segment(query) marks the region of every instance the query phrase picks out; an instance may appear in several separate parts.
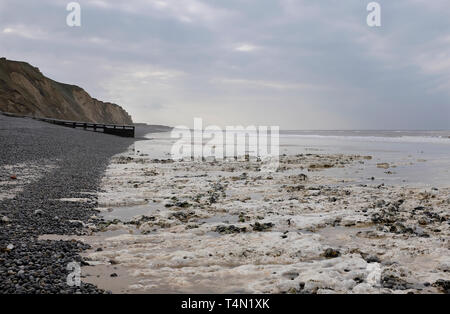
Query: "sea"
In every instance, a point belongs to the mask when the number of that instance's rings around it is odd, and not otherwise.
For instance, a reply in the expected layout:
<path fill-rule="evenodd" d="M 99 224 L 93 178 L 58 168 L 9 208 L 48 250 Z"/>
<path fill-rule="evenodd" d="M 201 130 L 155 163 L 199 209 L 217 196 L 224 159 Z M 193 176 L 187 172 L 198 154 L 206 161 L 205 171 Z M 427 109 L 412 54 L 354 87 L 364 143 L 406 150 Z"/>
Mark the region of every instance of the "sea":
<path fill-rule="evenodd" d="M 375 182 L 413 186 L 437 187 L 450 187 L 450 131 L 422 131 L 382 130 L 323 130 L 319 131 L 307 130 L 279 130 L 279 154 L 293 155 L 298 154 L 345 154 L 371 156 L 371 160 L 365 161 L 364 165 L 358 164 L 343 168 L 334 168 L 324 171 L 324 173 L 345 179 L 350 178 L 363 182 L 370 178 Z M 150 158 L 160 159 L 171 158 L 171 153 L 175 144 L 180 142 L 180 131 L 175 129 L 170 132 L 152 133 L 148 134 L 141 140 L 136 142 L 133 149 L 137 155 L 144 155 Z M 227 137 L 226 131 L 223 131 L 225 146 L 235 144 L 232 137 Z M 192 131 L 192 139 L 185 139 L 184 143 L 192 142 L 198 134 Z M 207 131 L 201 135 L 204 139 L 210 137 Z M 257 135 L 246 132 L 248 138 Z M 388 163 L 389 167 L 380 167 L 378 165 Z M 247 148 L 251 149 L 248 139 Z"/>

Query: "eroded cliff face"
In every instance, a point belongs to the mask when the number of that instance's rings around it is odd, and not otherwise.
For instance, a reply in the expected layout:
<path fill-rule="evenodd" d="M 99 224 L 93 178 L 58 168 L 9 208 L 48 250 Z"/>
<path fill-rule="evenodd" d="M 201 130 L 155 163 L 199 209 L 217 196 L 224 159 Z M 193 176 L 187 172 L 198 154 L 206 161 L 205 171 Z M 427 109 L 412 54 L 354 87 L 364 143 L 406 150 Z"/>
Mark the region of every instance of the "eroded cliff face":
<path fill-rule="evenodd" d="M 81 87 L 56 82 L 46 77 L 36 68 L 27 63 L 23 62 L 11 61 L 4 58 L 0 58 L 0 111 L 32 116 L 88 122 L 119 124 L 132 124 L 131 116 L 120 106 L 112 103 L 103 102 L 93 98 L 85 91 Z"/>

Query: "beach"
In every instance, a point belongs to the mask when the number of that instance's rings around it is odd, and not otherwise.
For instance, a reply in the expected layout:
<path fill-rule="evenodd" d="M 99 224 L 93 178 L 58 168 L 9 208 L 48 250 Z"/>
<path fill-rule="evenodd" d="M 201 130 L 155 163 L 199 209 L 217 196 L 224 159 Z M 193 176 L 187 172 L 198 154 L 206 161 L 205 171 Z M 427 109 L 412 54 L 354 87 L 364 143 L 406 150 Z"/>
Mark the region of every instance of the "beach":
<path fill-rule="evenodd" d="M 33 120 L 0 116 L 1 161 L 0 226 L 0 259 L 1 293 L 343 293 L 448 293 L 450 258 L 448 245 L 450 194 L 447 162 L 448 139 L 441 135 L 428 138 L 415 134 L 412 138 L 379 136 L 347 139 L 320 134 L 281 134 L 279 169 L 273 172 L 261 171 L 261 160 L 175 161 L 168 157 L 173 141 L 169 132 L 152 133 L 148 128 L 137 129 L 137 139 L 132 139 L 61 127 Z M 81 265 L 81 286 L 67 285 L 68 264 L 73 262 Z"/>
<path fill-rule="evenodd" d="M 97 197 L 99 211 L 92 222 L 84 223 L 85 235 L 63 238 L 88 244 L 92 247 L 81 254 L 86 263 L 82 280 L 114 293 L 435 293 L 448 292 L 450 259 L 449 250 L 449 222 L 450 195 L 448 169 L 449 140 L 443 135 L 417 133 L 406 135 L 366 134 L 348 137 L 298 133 L 282 135 L 279 167 L 276 172 L 262 172 L 259 161 L 172 161 L 167 153 L 173 142 L 168 132 L 148 135 L 146 140 L 136 142 L 125 151 L 113 157 L 102 179 Z M 50 235 L 43 235 L 40 239 L 61 239 Z"/>

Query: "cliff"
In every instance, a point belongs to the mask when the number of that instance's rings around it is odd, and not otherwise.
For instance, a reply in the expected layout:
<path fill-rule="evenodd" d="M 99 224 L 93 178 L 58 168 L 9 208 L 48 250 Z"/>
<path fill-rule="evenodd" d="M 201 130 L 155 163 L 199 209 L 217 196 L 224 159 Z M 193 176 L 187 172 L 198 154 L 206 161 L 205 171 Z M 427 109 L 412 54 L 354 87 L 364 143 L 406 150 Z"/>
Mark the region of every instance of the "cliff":
<path fill-rule="evenodd" d="M 85 91 L 81 87 L 56 82 L 44 76 L 39 69 L 25 62 L 11 61 L 4 58 L 0 58 L 0 111 L 13 113 L 17 114 L 85 122 L 120 124 L 133 124 L 132 120 L 129 114 L 120 106 L 112 103 L 103 102 L 93 98 Z"/>

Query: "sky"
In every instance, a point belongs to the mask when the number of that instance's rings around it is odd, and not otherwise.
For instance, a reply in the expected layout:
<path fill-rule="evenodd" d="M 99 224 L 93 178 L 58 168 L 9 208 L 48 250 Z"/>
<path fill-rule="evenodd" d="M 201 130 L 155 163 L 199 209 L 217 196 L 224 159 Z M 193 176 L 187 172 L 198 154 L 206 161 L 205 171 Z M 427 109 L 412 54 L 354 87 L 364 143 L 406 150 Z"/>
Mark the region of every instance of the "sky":
<path fill-rule="evenodd" d="M 52 79 L 82 87 L 95 98 L 119 104 L 131 114 L 134 121 L 155 124 L 192 126 L 194 117 L 203 118 L 203 124 L 224 126 L 247 125 L 279 126 L 283 129 L 450 129 L 450 0 L 379 0 L 381 11 L 381 27 L 369 27 L 366 21 L 368 0 L 81 0 L 81 27 L 69 27 L 66 22 L 68 0 L 0 0 L 0 56 L 31 63 Z"/>

